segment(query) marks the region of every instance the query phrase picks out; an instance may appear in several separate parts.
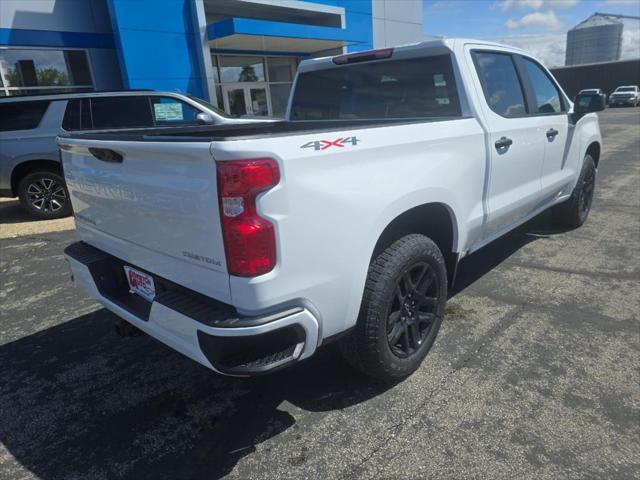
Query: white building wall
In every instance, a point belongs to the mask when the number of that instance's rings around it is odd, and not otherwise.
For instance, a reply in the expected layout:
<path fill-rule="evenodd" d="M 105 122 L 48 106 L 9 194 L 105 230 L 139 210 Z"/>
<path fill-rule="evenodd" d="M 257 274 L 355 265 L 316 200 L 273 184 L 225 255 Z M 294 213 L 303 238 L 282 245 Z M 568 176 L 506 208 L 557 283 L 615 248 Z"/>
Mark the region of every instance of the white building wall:
<path fill-rule="evenodd" d="M 374 48 L 382 48 L 418 42 L 424 38 L 423 25 L 423 7 L 422 0 L 372 0 L 373 32 L 373 40 Z"/>

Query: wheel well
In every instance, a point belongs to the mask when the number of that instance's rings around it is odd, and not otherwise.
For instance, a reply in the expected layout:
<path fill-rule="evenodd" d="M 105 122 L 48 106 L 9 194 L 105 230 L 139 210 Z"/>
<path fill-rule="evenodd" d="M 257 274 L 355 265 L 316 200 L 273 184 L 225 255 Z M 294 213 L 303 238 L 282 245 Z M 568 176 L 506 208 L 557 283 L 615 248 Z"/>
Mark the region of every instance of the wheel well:
<path fill-rule="evenodd" d="M 594 162 L 597 169 L 598 166 L 600 155 L 601 148 L 599 143 L 597 142 L 592 142 L 587 149 L 586 153 L 590 155 L 594 160 Z"/>
<path fill-rule="evenodd" d="M 11 189 L 13 195 L 17 195 L 18 186 L 20 182 L 25 176 L 33 171 L 40 170 L 52 170 L 61 173 L 61 168 L 60 163 L 52 160 L 33 160 L 21 163 L 14 168 L 11 175 Z"/>
<path fill-rule="evenodd" d="M 397 217 L 384 229 L 375 246 L 372 259 L 395 241 L 404 236 L 413 233 L 425 235 L 434 241 L 444 256 L 450 283 L 453 279 L 458 255 L 454 253 L 455 225 L 453 215 L 443 203 L 430 203 L 415 207 L 403 213 Z"/>

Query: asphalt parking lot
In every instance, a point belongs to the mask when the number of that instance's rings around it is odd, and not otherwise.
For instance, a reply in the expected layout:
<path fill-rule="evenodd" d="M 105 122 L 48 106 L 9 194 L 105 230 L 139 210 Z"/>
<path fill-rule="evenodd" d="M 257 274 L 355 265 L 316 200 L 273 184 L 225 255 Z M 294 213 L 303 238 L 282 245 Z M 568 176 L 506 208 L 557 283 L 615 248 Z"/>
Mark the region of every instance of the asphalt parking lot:
<path fill-rule="evenodd" d="M 379 386 L 353 372 L 330 347 L 303 364 L 270 376 L 242 380 L 220 377 L 146 336 L 119 339 L 113 331 L 113 316 L 71 287 L 61 250 L 75 239 L 72 219 L 36 223 L 23 216 L 14 200 L 0 203 L 0 303 L 0 479 L 265 479 L 419 479 L 436 478 L 627 479 L 640 477 L 640 108 L 609 109 L 601 114 L 604 143 L 593 210 L 587 224 L 575 231 L 559 232 L 550 228 L 545 214 L 466 259 L 436 345 L 417 373 L 395 386 Z"/>

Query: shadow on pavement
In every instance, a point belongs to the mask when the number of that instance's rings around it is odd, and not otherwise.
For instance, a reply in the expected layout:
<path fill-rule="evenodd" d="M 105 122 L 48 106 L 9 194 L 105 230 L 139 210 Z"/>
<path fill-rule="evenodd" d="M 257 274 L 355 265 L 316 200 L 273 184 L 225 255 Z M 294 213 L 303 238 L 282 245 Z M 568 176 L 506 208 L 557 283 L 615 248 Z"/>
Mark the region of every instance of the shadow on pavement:
<path fill-rule="evenodd" d="M 461 260 L 458 269 L 455 284 L 449 295 L 450 298 L 460 293 L 517 252 L 526 245 L 540 239 L 567 232 L 569 230 L 555 227 L 552 220 L 551 212 L 547 210 L 516 229 L 508 233 L 470 255 Z"/>
<path fill-rule="evenodd" d="M 314 358 L 288 370 L 265 377 L 238 379 L 221 377 L 145 335 L 121 339 L 113 331 L 113 315 L 102 309 L 0 347 L 0 411 L 1 415 L 0 440 L 19 463 L 43 480 L 66 478 L 208 478 L 218 478 L 230 472 L 239 459 L 253 452 L 261 442 L 296 426 L 294 417 L 286 410 L 296 407 L 310 412 L 324 412 L 360 403 L 381 393 L 389 387 L 375 384 L 348 368 L 331 345 L 318 352 Z M 299 456 L 285 460 L 296 466 Z M 283 452 L 272 452 L 282 461 Z"/>
<path fill-rule="evenodd" d="M 298 427 L 289 411 L 296 408 L 311 412 L 325 412 L 350 406 L 369 400 L 392 386 L 376 384 L 349 368 L 332 345 L 322 349 L 310 360 L 290 369 L 269 376 L 250 379 L 236 379 L 219 376 L 145 335 L 122 339 L 113 332 L 113 315 L 103 309 L 55 326 L 0 347 L 0 440 L 19 463 L 43 480 L 66 478 L 171 478 L 219 478 L 230 472 L 239 460 L 255 451 L 257 445 L 286 431 L 294 434 Z M 463 290 L 532 241 L 557 232 L 547 229 L 548 218 L 541 216 L 465 259 L 460 266 L 457 284 L 452 296 Z M 296 456 L 284 459 L 294 466 L 301 460 Z M 273 452 L 281 462 L 287 452 Z"/>
<path fill-rule="evenodd" d="M 18 199 L 3 199 L 0 202 L 0 224 L 15 224 L 35 221 L 35 219 L 27 214 L 21 206 Z"/>

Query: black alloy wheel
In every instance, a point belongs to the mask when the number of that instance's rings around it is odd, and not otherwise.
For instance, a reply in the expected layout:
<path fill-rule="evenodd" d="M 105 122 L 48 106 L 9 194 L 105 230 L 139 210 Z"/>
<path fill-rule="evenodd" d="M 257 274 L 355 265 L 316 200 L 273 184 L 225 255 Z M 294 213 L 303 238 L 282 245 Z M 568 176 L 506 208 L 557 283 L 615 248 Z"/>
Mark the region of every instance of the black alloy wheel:
<path fill-rule="evenodd" d="M 400 358 L 407 358 L 415 354 L 428 336 L 437 316 L 438 300 L 440 298 L 439 287 L 434 269 L 428 264 L 424 262 L 418 262 L 410 267 L 397 281 L 395 292 L 390 305 L 387 322 L 387 340 L 392 353 Z"/>
<path fill-rule="evenodd" d="M 369 268 L 359 315 L 354 330 L 341 344 L 343 354 L 350 364 L 367 375 L 386 382 L 394 382 L 409 375 L 419 367 L 433 344 L 443 319 L 447 297 L 447 273 L 444 258 L 438 246 L 429 238 L 423 235 L 412 233 L 398 239 L 378 253 L 372 260 Z"/>

